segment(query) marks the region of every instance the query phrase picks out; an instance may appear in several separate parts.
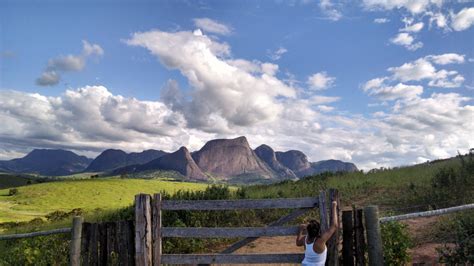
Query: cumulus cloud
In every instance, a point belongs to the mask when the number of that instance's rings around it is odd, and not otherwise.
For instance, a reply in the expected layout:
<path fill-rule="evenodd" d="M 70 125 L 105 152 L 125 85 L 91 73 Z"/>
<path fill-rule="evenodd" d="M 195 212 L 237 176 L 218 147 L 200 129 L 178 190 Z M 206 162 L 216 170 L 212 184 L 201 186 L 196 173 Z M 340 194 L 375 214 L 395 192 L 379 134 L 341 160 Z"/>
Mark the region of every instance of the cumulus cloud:
<path fill-rule="evenodd" d="M 309 76 L 307 82 L 311 89 L 316 90 L 323 90 L 333 86 L 334 83 L 336 79 L 337 78 L 329 76 L 324 70 L 323 72 L 319 72 Z"/>
<path fill-rule="evenodd" d="M 88 57 L 96 56 L 99 57 L 103 55 L 104 53 L 103 49 L 97 44 L 91 44 L 83 39 L 83 49 L 81 55 L 69 55 L 61 56 L 49 60 L 46 68 L 40 76 L 36 80 L 36 84 L 40 86 L 53 86 L 58 84 L 61 78 L 61 74 L 67 72 L 73 72 L 82 71 L 86 65 L 86 61 Z"/>
<path fill-rule="evenodd" d="M 296 97 L 296 90 L 275 76 L 279 66 L 273 64 L 241 59 L 229 59 L 225 58 L 231 53 L 228 45 L 212 39 L 200 33 L 184 31 L 171 33 L 157 30 L 140 33 L 134 33 L 131 39 L 125 41 L 130 46 L 140 46 L 147 49 L 163 63 L 167 68 L 179 70 L 187 79 L 193 90 L 191 94 L 191 100 L 183 103 L 181 111 L 186 118 L 190 126 L 206 131 L 212 131 L 217 129 L 221 132 L 229 131 L 232 126 L 248 126 L 262 121 L 275 119 L 282 110 L 281 97 Z"/>
<path fill-rule="evenodd" d="M 330 1 L 332 0 L 321 0 L 319 4 L 320 9 L 322 12 L 329 20 L 336 21 L 340 20 L 343 16 L 341 11 L 339 10 L 335 4 Z"/>
<path fill-rule="evenodd" d="M 214 20 L 207 18 L 197 18 L 193 19 L 195 26 L 207 32 L 212 33 L 223 35 L 230 35 L 232 32 L 232 28 L 229 26 Z"/>
<path fill-rule="evenodd" d="M 419 41 L 420 42 L 415 42 L 415 40 L 413 36 L 406 32 L 403 32 L 398 34 L 390 40 L 392 43 L 398 45 L 403 46 L 409 50 L 412 51 L 414 51 L 422 47 L 423 47 L 423 43 Z"/>
<path fill-rule="evenodd" d="M 279 60 L 282 56 L 284 54 L 288 52 L 288 50 L 287 49 L 283 47 L 280 47 L 274 51 L 267 50 L 268 57 L 272 60 L 274 61 Z"/>
<path fill-rule="evenodd" d="M 0 91 L 0 157 L 23 153 L 34 147 L 65 148 L 82 152 L 96 153 L 108 148 L 119 148 L 130 151 L 135 151 L 152 148 L 172 151 L 184 144 L 192 150 L 199 149 L 208 139 L 246 135 L 253 148 L 265 142 L 278 150 L 298 149 L 303 151 L 314 161 L 332 158 L 355 162 L 362 170 L 375 167 L 411 164 L 421 158 L 433 159 L 455 155 L 457 150 L 464 151 L 474 145 L 471 134 L 474 130 L 473 120 L 474 108 L 470 103 L 471 99 L 455 93 L 436 93 L 429 96 L 423 96 L 421 81 L 430 81 L 443 74 L 437 67 L 460 62 L 460 58 L 456 56 L 433 55 L 423 58 L 435 68 L 431 75 L 418 80 L 401 81 L 402 75 L 395 78 L 395 72 L 388 71 L 387 75 L 367 82 L 366 93 L 380 103 L 375 114 L 366 116 L 341 110 L 331 104 L 340 101 L 340 97 L 316 95 L 316 90 L 294 87 L 277 77 L 279 65 L 255 60 L 232 58 L 229 45 L 208 37 L 199 31 L 166 32 L 156 30 L 134 34 L 125 42 L 132 46 L 144 47 L 167 68 L 177 70 L 187 79 L 186 90 L 182 90 L 178 81 L 169 80 L 161 90 L 161 98 L 157 101 L 144 101 L 112 94 L 110 90 L 101 86 L 90 86 L 68 90 L 58 97 L 14 91 Z M 323 76 L 331 78 L 324 72 Z"/>
<path fill-rule="evenodd" d="M 464 55 L 461 55 L 453 53 L 446 53 L 448 54 L 436 55 L 429 55 L 411 62 L 405 63 L 401 66 L 388 68 L 388 71 L 392 73 L 392 79 L 402 81 L 402 82 L 415 81 L 428 80 L 430 86 L 437 87 L 451 88 L 460 87 L 464 81 L 464 77 L 456 71 L 443 69 L 437 70 L 433 64 L 444 65 L 458 63 L 456 64 L 464 63 Z"/>
<path fill-rule="evenodd" d="M 111 94 L 104 86 L 88 86 L 75 90 L 68 90 L 58 97 L 48 97 L 40 95 L 15 91 L 0 91 L 0 118 L 5 123 L 0 129 L 0 142 L 18 142 L 18 146 L 35 147 L 62 147 L 80 150 L 100 150 L 106 147 L 115 147 L 133 150 L 155 147 L 155 142 L 162 144 L 163 148 L 172 148 L 171 139 L 180 136 L 185 122 L 181 115 L 174 112 L 161 102 L 143 101 Z"/>
<path fill-rule="evenodd" d="M 451 27 L 456 31 L 462 31 L 467 29 L 471 27 L 474 23 L 474 7 L 469 7 L 471 8 L 465 8 L 458 12 L 457 14 L 453 13 L 451 14 L 451 18 L 452 22 L 451 23 Z"/>

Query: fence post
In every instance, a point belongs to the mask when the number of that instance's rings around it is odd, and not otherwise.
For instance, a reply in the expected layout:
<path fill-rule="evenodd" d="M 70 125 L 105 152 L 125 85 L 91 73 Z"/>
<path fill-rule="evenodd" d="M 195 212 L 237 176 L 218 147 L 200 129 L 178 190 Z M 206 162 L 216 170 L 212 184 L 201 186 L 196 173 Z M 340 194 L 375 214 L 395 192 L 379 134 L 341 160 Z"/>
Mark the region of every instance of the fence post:
<path fill-rule="evenodd" d="M 368 245 L 369 265 L 383 265 L 384 263 L 382 241 L 381 236 L 381 232 L 379 220 L 378 207 L 376 206 L 368 206 L 364 208 L 365 223 L 366 225 L 367 239 Z"/>
<path fill-rule="evenodd" d="M 319 198 L 319 202 L 320 222 L 320 228 L 321 234 L 328 230 L 329 226 L 328 225 L 327 209 L 326 200 L 326 192 L 324 191 L 320 191 Z"/>
<path fill-rule="evenodd" d="M 83 218 L 79 216 L 76 216 L 73 218 L 72 235 L 70 247 L 70 265 L 73 266 L 77 266 L 81 265 L 81 248 L 82 228 Z"/>
<path fill-rule="evenodd" d="M 366 265 L 365 254 L 366 247 L 365 243 L 365 239 L 363 221 L 363 210 L 361 209 L 356 209 L 354 205 L 353 207 L 354 219 L 354 242 L 355 260 L 355 264 L 359 266 L 364 266 Z"/>
<path fill-rule="evenodd" d="M 152 221 L 152 225 L 153 239 L 152 238 L 153 246 L 153 263 L 151 263 L 155 266 L 159 266 L 161 263 L 162 246 L 161 229 L 162 225 L 161 208 L 161 194 L 154 194 L 153 198 L 152 213 L 153 217 Z"/>
<path fill-rule="evenodd" d="M 353 214 L 352 210 L 342 211 L 343 238 L 343 248 L 342 252 L 343 260 L 343 265 L 346 266 L 353 266 L 354 264 L 353 249 L 353 228 Z"/>
<path fill-rule="evenodd" d="M 338 227 L 328 242 L 328 264 L 332 266 L 335 265 L 335 266 L 339 265 L 339 246 L 338 248 L 339 240 L 339 225 Z M 330 225 L 333 225 L 335 222 L 333 218 L 334 217 L 333 212 L 332 205 L 332 201 L 336 201 L 337 203 L 336 213 L 338 222 L 340 225 L 339 216 L 340 218 L 339 213 L 340 207 L 339 209 L 340 202 L 339 197 L 339 193 L 337 189 L 329 189 L 329 201 L 330 205 L 329 214 Z"/>
<path fill-rule="evenodd" d="M 152 245 L 151 238 L 152 240 L 151 223 L 151 199 L 150 195 L 144 194 L 140 194 L 135 196 L 135 262 L 137 266 L 150 266 L 152 261 Z"/>

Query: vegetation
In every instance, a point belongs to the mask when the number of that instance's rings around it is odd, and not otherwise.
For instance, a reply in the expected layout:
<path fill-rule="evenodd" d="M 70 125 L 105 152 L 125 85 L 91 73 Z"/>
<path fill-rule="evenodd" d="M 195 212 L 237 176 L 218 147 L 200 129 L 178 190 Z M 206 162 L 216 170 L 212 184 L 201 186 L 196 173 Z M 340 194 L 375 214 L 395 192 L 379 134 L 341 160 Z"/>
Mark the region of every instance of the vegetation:
<path fill-rule="evenodd" d="M 447 244 L 442 248 L 438 249 L 440 257 L 440 262 L 442 262 L 451 265 L 459 265 L 463 264 L 470 265 L 474 263 L 474 211 L 468 211 L 470 212 L 460 213 L 445 219 L 442 223 L 439 229 L 440 234 L 445 238 L 445 242 L 452 244 Z"/>
<path fill-rule="evenodd" d="M 0 190 L 0 221 L 7 222 L 0 226 L 6 232 L 34 231 L 41 229 L 68 226 L 74 212 L 82 214 L 89 221 L 109 221 L 133 218 L 133 209 L 131 205 L 135 194 L 142 192 L 151 194 L 161 190 L 164 199 L 185 199 L 190 200 L 207 199 L 254 198 L 296 197 L 316 196 L 319 191 L 330 187 L 339 189 L 342 196 L 342 204 L 346 206 L 354 204 L 361 206 L 369 204 L 376 204 L 393 214 L 397 212 L 408 212 L 459 204 L 473 201 L 473 154 L 468 156 L 422 164 L 409 167 L 373 170 L 368 173 L 359 172 L 351 173 L 326 173 L 304 178 L 298 181 L 283 181 L 278 184 L 245 186 L 236 190 L 217 185 L 209 187 L 205 184 L 156 180 L 105 178 L 37 184 L 29 186 L 19 187 L 17 193 L 9 197 L 9 189 Z M 270 222 L 285 214 L 288 210 L 269 211 L 251 210 L 249 211 L 176 211 L 163 213 L 163 225 L 180 227 L 219 226 L 261 226 Z M 67 241 L 59 236 L 38 238 L 31 240 L 0 241 L 0 264 L 8 264 L 9 259 L 24 258 L 23 264 L 40 264 L 49 254 L 41 248 L 48 244 L 48 251 L 56 250 L 57 258 L 49 264 L 61 264 L 67 253 Z M 394 264 L 402 264 L 408 260 L 407 248 L 410 242 L 407 236 L 405 227 L 399 223 L 390 223 L 383 226 L 383 233 L 386 261 Z M 455 231 L 460 232 L 446 237 L 446 242 L 455 243 L 455 247 L 450 246 L 442 252 L 444 261 L 462 261 L 458 258 L 472 258 L 472 214 L 468 222 L 459 222 Z M 233 240 L 218 241 L 210 239 L 164 239 L 163 252 L 192 252 L 213 251 L 216 247 Z M 41 216 L 46 219 L 30 219 Z M 383 217 L 389 212 L 382 212 Z M 313 217 L 318 214 L 310 213 Z"/>
<path fill-rule="evenodd" d="M 11 191 L 8 189 L 0 190 L 0 223 L 6 222 L 27 221 L 39 217 L 43 217 L 47 214 L 56 211 L 62 211 L 67 212 L 73 209 L 79 208 L 88 212 L 97 209 L 108 210 L 112 210 L 128 206 L 133 203 L 134 195 L 140 193 L 155 193 L 162 190 L 171 193 L 181 190 L 188 190 L 192 191 L 205 189 L 208 184 L 197 183 L 164 181 L 160 180 L 126 179 L 109 178 L 105 179 L 73 180 L 71 181 L 51 182 L 31 185 L 16 188 L 17 192 L 13 195 L 9 195 Z"/>
<path fill-rule="evenodd" d="M 386 265 L 404 265 L 410 261 L 410 257 L 408 251 L 412 247 L 412 243 L 411 239 L 407 230 L 407 226 L 399 222 L 389 222 L 381 225 L 381 229 L 383 246 L 384 257 L 384 261 Z"/>

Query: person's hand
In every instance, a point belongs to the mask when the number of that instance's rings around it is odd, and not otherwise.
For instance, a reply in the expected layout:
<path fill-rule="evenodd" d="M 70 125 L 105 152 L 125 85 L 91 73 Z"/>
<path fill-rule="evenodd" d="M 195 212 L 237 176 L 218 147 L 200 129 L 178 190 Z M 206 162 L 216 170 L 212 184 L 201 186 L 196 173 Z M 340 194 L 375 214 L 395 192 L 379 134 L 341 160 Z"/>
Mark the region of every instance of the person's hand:
<path fill-rule="evenodd" d="M 300 224 L 299 226 L 299 230 L 302 231 L 306 230 L 307 226 L 306 224 Z"/>
<path fill-rule="evenodd" d="M 334 210 L 337 206 L 337 201 L 332 201 L 332 207 Z"/>

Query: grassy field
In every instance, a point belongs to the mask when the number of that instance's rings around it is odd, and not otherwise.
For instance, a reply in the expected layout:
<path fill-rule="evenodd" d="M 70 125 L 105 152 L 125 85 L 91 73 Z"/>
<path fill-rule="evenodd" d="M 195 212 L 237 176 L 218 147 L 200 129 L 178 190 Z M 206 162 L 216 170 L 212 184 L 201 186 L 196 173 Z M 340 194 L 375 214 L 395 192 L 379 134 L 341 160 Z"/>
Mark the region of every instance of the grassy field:
<path fill-rule="evenodd" d="M 134 195 L 142 192 L 152 194 L 163 190 L 172 193 L 178 190 L 202 190 L 206 188 L 208 184 L 156 180 L 107 178 L 107 179 L 76 180 L 55 182 L 50 182 L 19 187 L 17 194 L 9 197 L 9 189 L 0 190 L 0 222 L 27 221 L 37 217 L 43 217 L 47 214 L 57 210 L 64 211 L 70 211 L 76 208 L 80 208 L 86 211 L 92 211 L 97 209 L 110 210 L 128 206 L 133 203 Z"/>
<path fill-rule="evenodd" d="M 295 182 L 284 182 L 272 185 L 260 185 L 248 187 L 247 192 L 251 198 L 290 197 L 301 197 L 314 196 L 318 195 L 319 191 L 329 188 L 335 188 L 340 191 L 342 198 L 342 202 L 344 206 L 350 206 L 354 204 L 361 206 L 371 204 L 375 204 L 388 209 L 394 209 L 407 207 L 408 199 L 407 191 L 410 187 L 414 188 L 427 187 L 431 186 L 431 181 L 436 172 L 443 167 L 455 166 L 459 166 L 460 162 L 459 158 L 452 158 L 452 159 L 429 164 L 423 164 L 387 170 L 379 170 L 367 173 L 358 172 L 326 177 L 320 176 L 305 178 Z"/>

